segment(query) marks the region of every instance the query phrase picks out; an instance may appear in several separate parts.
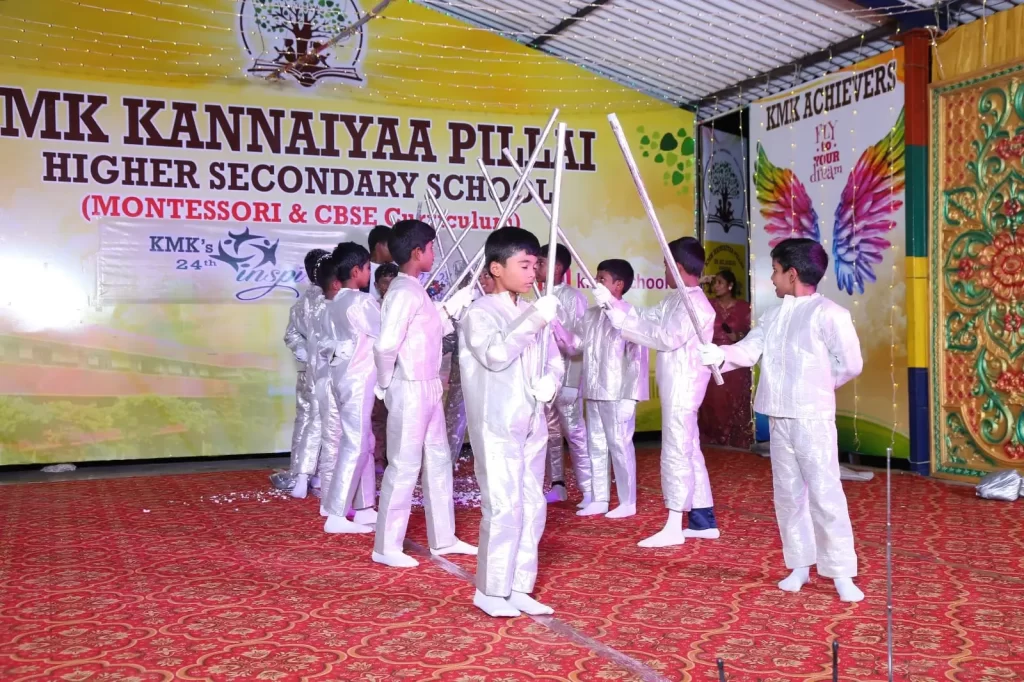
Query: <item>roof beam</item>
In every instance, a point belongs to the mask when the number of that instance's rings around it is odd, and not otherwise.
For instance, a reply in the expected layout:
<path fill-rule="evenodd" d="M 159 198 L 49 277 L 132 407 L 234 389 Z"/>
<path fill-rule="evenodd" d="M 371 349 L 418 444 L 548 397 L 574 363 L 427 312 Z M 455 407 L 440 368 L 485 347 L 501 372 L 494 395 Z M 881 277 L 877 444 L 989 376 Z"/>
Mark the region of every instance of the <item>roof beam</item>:
<path fill-rule="evenodd" d="M 929 26 L 937 26 L 942 32 L 949 28 L 949 16 L 957 11 L 961 5 L 967 4 L 967 0 L 945 0 L 936 3 L 933 7 L 925 8 L 915 11 L 908 11 L 895 5 L 892 0 L 850 0 L 858 6 L 878 12 L 898 21 L 901 31 L 907 31 L 917 28 L 923 28 Z"/>
<path fill-rule="evenodd" d="M 612 0 L 593 0 L 580 8 L 572 15 L 567 17 L 550 29 L 530 42 L 528 46 L 538 50 L 547 42 L 590 14 L 611 1 Z"/>
<path fill-rule="evenodd" d="M 708 106 L 750 90 L 782 77 L 790 75 L 849 51 L 854 50 L 865 44 L 888 38 L 899 30 L 899 24 L 894 18 L 885 23 L 860 35 L 849 38 L 753 77 L 744 80 L 717 92 L 712 93 L 695 101 L 687 102 L 688 108 Z"/>

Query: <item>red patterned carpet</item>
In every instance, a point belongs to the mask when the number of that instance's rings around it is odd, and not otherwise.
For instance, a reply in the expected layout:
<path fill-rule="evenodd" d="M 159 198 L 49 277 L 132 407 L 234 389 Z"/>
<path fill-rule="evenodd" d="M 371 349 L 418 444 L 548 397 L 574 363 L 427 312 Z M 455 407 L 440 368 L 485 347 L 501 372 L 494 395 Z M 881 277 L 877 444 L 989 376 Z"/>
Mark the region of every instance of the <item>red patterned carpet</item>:
<path fill-rule="evenodd" d="M 772 508 L 769 462 L 754 455 L 712 451 L 708 457 L 723 538 L 665 550 L 641 550 L 634 544 L 663 523 L 655 452 L 640 455 L 641 513 L 629 520 L 578 519 L 568 504 L 550 507 L 537 595 L 557 610 L 555 619 L 490 620 L 471 606 L 473 559 L 460 556 L 445 564 L 422 557 L 418 570 L 385 569 L 369 562 L 371 537 L 323 535 L 316 500 L 296 501 L 268 492 L 266 471 L 7 486 L 0 491 L 0 679 L 87 682 L 359 680 L 525 681 L 716 680 L 715 658 L 725 659 L 729 681 L 831 680 L 830 641 L 841 641 L 841 679 L 863 681 L 885 678 L 885 479 L 846 484 L 861 560 L 860 584 L 869 597 L 859 605 L 841 605 L 826 581 L 815 580 L 799 595 L 782 594 L 774 585 L 785 574 Z M 896 679 L 998 682 L 1024 679 L 1024 537 L 1021 505 L 980 501 L 969 489 L 904 475 L 894 477 Z M 457 511 L 461 538 L 475 543 L 479 511 L 467 505 Z M 426 539 L 421 511 L 414 510 L 409 537 L 421 552 Z"/>

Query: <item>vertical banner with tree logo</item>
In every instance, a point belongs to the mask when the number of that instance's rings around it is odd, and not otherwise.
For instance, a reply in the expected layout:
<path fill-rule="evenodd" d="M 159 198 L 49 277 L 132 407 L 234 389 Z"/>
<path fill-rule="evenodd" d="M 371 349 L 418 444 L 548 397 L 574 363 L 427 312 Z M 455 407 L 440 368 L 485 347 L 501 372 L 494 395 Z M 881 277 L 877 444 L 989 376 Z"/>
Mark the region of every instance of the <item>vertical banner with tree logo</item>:
<path fill-rule="evenodd" d="M 903 54 L 902 47 L 788 92 L 759 101 L 751 106 L 750 175 L 754 310 L 759 315 L 779 303 L 771 283 L 771 248 L 784 238 L 801 237 L 819 240 L 830 256 L 829 268 L 817 291 L 850 310 L 861 344 L 865 368 L 860 377 L 840 389 L 837 395 L 837 422 L 841 449 L 883 457 L 891 444 L 897 457 L 909 457 L 907 390 L 904 378 L 907 374 L 904 250 L 905 241 L 904 186 L 905 173 Z"/>
<path fill-rule="evenodd" d="M 742 298 L 749 298 L 747 245 L 748 237 L 745 153 L 746 140 L 736 135 L 716 129 L 712 125 L 703 125 L 701 131 L 703 240 L 707 257 L 706 273 L 711 276 L 723 270 L 729 270 L 741 286 Z"/>
<path fill-rule="evenodd" d="M 629 258 L 638 275 L 629 299 L 637 305 L 654 305 L 665 292 L 662 257 L 605 115 L 614 110 L 625 127 L 653 201 L 671 237 L 695 234 L 693 115 L 413 3 L 391 3 L 385 19 L 366 22 L 339 44 L 312 56 L 312 49 L 376 5 L 368 0 L 194 0 L 188 3 L 151 3 L 143 13 L 135 0 L 61 4 L 61 23 L 89 36 L 117 34 L 117 47 L 99 46 L 57 57 L 47 40 L 0 45 L 0 128 L 4 154 L 0 184 L 0 464 L 281 452 L 288 449 L 294 412 L 295 363 L 282 340 L 290 305 L 308 285 L 302 258 L 310 247 L 330 249 L 343 239 L 365 243 L 370 228 L 413 217 L 428 191 L 436 196 L 468 253 L 477 250 L 499 217 L 477 164 L 482 159 L 503 202 L 508 200 L 516 176 L 500 154 L 505 147 L 524 164 L 554 107 L 568 126 L 560 223 L 591 267 L 609 257 Z M 20 2 L 4 8 L 4 23 L 34 31 L 54 20 L 52 3 Z M 551 202 L 554 149 L 551 137 L 533 175 L 543 201 Z M 538 207 L 527 202 L 510 223 L 546 235 L 547 222 Z M 657 397 L 639 408 L 639 429 L 661 428 Z"/>

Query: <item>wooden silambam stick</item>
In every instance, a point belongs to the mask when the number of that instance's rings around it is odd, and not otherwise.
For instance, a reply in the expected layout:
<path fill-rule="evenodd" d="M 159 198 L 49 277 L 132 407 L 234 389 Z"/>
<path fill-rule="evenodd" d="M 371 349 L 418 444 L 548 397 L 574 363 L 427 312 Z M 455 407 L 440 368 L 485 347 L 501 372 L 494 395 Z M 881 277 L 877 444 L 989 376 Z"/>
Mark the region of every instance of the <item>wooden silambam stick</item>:
<path fill-rule="evenodd" d="M 433 212 L 437 214 L 437 218 L 443 226 L 454 243 L 453 249 L 457 249 L 465 262 L 468 262 L 468 257 L 461 245 L 457 242 L 454 231 L 448 220 L 448 216 L 441 207 L 435 197 L 428 191 L 426 194 L 428 202 L 428 208 L 433 207 Z M 485 293 L 478 281 L 474 284 L 481 294 Z M 469 226 L 465 231 L 469 231 Z M 451 274 L 449 270 L 449 279 Z M 441 241 L 439 237 L 438 241 Z"/>
<path fill-rule="evenodd" d="M 556 107 L 541 134 L 536 146 L 529 157 L 524 171 L 514 187 L 510 197 L 519 197 L 526 179 L 536 163 L 541 153 L 559 112 Z M 473 278 L 478 279 L 484 265 L 484 246 L 481 246 L 470 262 L 456 280 L 456 283 L 460 281 L 468 274 L 473 273 Z M 510 200 L 506 205 L 497 225 L 495 226 L 495 230 L 503 228 L 518 207 L 514 200 Z M 451 286 L 442 297 L 442 302 L 446 301 L 455 290 L 455 286 Z"/>
<path fill-rule="evenodd" d="M 558 229 L 559 237 L 561 241 L 568 249 L 572 258 L 576 263 L 584 277 L 592 288 L 596 288 L 597 282 L 563 230 L 559 224 Z M 551 220 L 552 213 L 543 202 L 535 185 L 532 180 L 526 182 L 526 187 L 530 195 L 541 211 L 547 220 Z M 505 149 L 505 157 L 509 162 L 513 170 L 517 173 L 521 172 L 518 165 L 512 155 Z"/>
<path fill-rule="evenodd" d="M 504 212 L 504 208 L 501 203 L 484 163 L 482 159 L 478 158 L 478 165 L 481 171 L 483 177 L 488 188 L 489 194 L 496 205 L 500 214 Z M 532 286 L 533 292 L 538 299 L 540 298 L 540 292 L 535 282 Z M 525 198 L 521 197 L 516 197 L 520 205 L 525 202 Z M 529 180 L 528 185 L 533 183 Z M 509 153 L 506 148 L 505 153 Z"/>
<path fill-rule="evenodd" d="M 555 283 L 555 276 L 558 235 L 558 217 L 560 206 L 560 198 L 564 161 L 564 147 L 566 131 L 566 126 L 565 122 L 560 122 L 557 127 L 553 192 L 552 206 L 550 212 L 550 222 L 549 241 L 547 257 L 547 268 L 544 293 L 552 296 Z M 541 346 L 540 365 L 543 375 L 543 369 L 546 365 L 549 347 L 548 342 L 550 334 L 546 333 L 541 336 Z M 529 179 L 525 176 L 519 176 L 517 185 L 525 184 Z"/>
<path fill-rule="evenodd" d="M 681 275 L 654 210 L 653 204 L 646 190 L 622 128 L 616 115 L 613 113 L 608 115 L 608 119 L 635 185 L 648 218 L 657 238 L 670 273 L 673 278 L 692 324 L 699 343 L 703 345 L 706 341 L 703 337 L 695 310 L 685 290 Z M 711 367 L 713 377 L 717 385 L 723 385 L 723 379 L 719 367 Z"/>

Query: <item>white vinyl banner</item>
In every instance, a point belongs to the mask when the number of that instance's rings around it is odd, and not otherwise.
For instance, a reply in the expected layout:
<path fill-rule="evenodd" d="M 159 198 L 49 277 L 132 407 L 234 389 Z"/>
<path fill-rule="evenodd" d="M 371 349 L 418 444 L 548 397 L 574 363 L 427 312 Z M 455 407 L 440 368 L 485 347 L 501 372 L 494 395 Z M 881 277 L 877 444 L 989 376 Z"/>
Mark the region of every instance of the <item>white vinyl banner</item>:
<path fill-rule="evenodd" d="M 97 260 L 98 301 L 102 305 L 125 303 L 168 303 L 293 302 L 308 284 L 303 259 L 311 249 L 332 250 L 339 242 L 354 241 L 366 246 L 368 229 L 360 227 L 337 227 L 314 228 L 307 225 L 253 225 L 237 223 L 116 219 L 102 219 L 99 226 L 100 244 Z M 474 230 L 460 243 L 470 257 L 484 242 L 489 231 Z M 442 283 L 457 275 L 465 262 L 457 252 L 437 279 Z M 454 240 L 442 228 L 435 246 L 436 264 L 452 246 Z M 456 228 L 454 234 L 457 239 L 464 231 Z"/>

